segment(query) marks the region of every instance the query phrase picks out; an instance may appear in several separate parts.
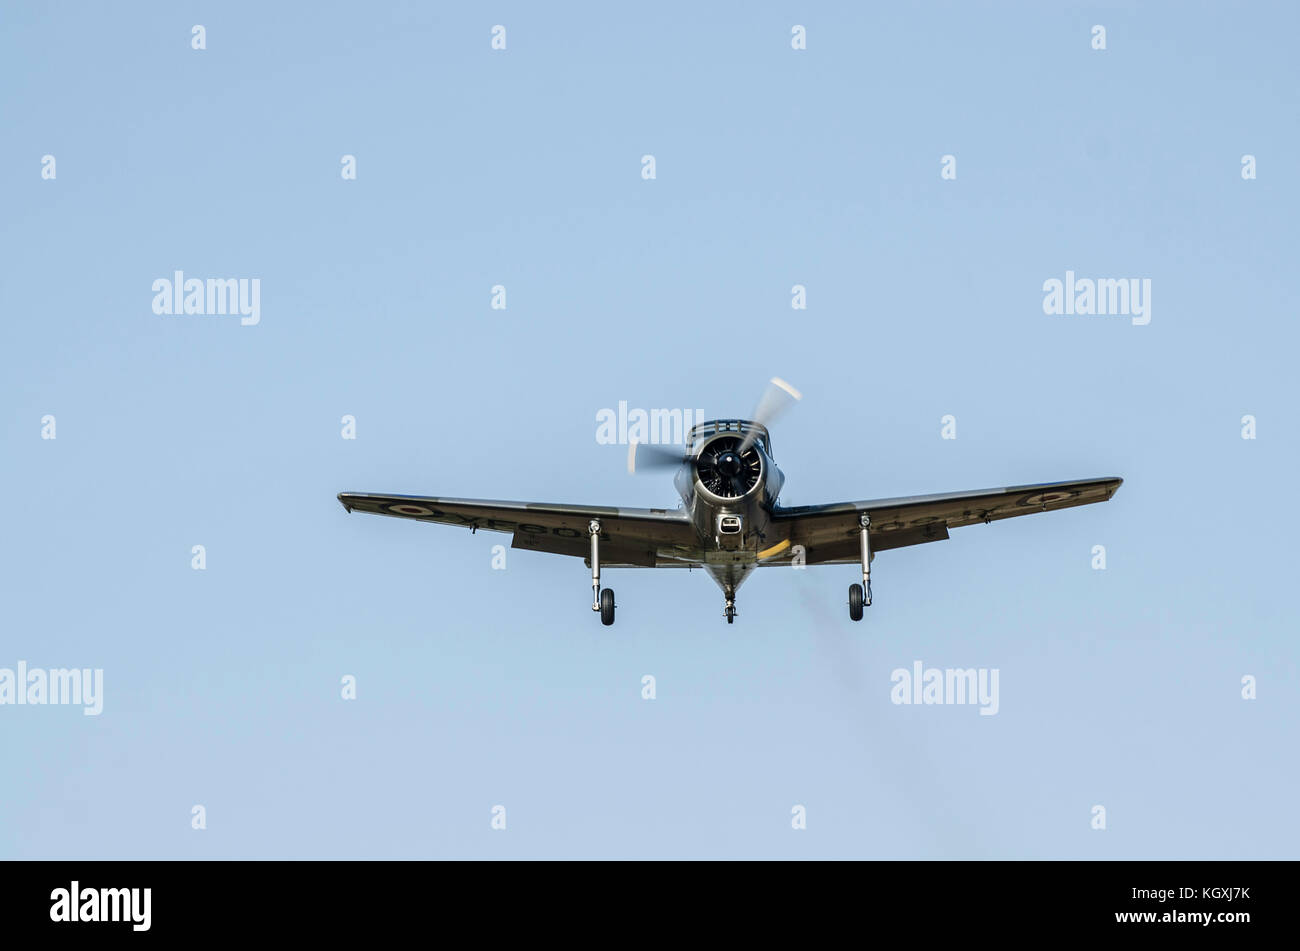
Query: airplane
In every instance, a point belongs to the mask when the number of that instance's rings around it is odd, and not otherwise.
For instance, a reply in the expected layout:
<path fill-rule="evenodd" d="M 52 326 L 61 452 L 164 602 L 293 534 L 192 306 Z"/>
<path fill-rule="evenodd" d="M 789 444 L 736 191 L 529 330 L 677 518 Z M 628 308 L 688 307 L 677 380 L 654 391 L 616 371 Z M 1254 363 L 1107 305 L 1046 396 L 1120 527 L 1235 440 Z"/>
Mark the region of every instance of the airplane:
<path fill-rule="evenodd" d="M 773 378 L 752 419 L 724 419 L 698 423 L 688 431 L 684 448 L 629 443 L 628 472 L 649 470 L 675 468 L 674 484 L 682 500 L 677 509 L 627 508 L 344 492 L 337 495 L 344 509 L 513 534 L 512 548 L 582 557 L 591 570 L 594 610 L 606 626 L 614 624 L 616 605 L 613 589 L 600 587 L 602 568 L 703 568 L 723 590 L 726 623 L 734 623 L 736 592 L 756 567 L 860 564 L 862 582 L 849 585 L 849 619 L 859 622 L 872 602 L 871 564 L 877 552 L 947 539 L 952 528 L 1109 500 L 1124 481 L 1118 476 L 921 496 L 788 507 L 778 503 L 785 477 L 774 461 L 768 423 L 802 394 L 784 380 Z"/>

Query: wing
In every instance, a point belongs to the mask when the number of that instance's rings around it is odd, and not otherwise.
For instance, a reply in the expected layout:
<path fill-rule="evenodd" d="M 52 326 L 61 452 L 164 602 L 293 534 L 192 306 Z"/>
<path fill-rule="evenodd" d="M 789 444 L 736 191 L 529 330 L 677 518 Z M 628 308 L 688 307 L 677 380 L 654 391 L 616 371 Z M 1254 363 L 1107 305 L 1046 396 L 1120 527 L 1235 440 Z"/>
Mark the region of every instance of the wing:
<path fill-rule="evenodd" d="M 349 512 L 355 511 L 513 534 L 512 547 L 587 558 L 590 553 L 589 522 L 598 518 L 601 526 L 600 558 L 602 567 L 646 567 L 699 564 L 695 553 L 698 543 L 687 515 L 681 510 L 641 509 L 343 492 L 337 498 Z"/>
<path fill-rule="evenodd" d="M 762 564 L 789 564 L 795 544 L 804 546 L 806 564 L 855 562 L 859 560 L 860 515 L 870 514 L 872 552 L 947 539 L 949 529 L 1045 511 L 1051 511 L 1108 500 L 1124 481 L 1118 477 L 1029 485 L 946 494 L 796 507 L 777 510 L 772 514 L 776 537 L 791 544 L 763 558 Z"/>

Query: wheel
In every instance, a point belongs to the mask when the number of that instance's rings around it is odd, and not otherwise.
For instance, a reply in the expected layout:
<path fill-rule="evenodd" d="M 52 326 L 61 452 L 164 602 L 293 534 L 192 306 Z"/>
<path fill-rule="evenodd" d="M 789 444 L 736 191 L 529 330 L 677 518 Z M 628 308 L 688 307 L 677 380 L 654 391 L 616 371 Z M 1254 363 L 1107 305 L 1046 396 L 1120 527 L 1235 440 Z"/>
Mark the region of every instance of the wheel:
<path fill-rule="evenodd" d="M 610 589 L 606 588 L 601 591 L 600 598 L 600 611 L 601 621 L 603 625 L 608 626 L 613 625 L 615 618 L 615 603 L 614 592 Z"/>
<path fill-rule="evenodd" d="M 861 585 L 855 583 L 849 586 L 849 612 L 850 618 L 854 621 L 860 621 L 863 616 L 863 608 L 864 600 L 863 589 Z"/>
<path fill-rule="evenodd" d="M 727 623 L 730 624 L 734 623 L 735 611 L 734 607 L 727 607 L 726 610 L 726 615 Z"/>

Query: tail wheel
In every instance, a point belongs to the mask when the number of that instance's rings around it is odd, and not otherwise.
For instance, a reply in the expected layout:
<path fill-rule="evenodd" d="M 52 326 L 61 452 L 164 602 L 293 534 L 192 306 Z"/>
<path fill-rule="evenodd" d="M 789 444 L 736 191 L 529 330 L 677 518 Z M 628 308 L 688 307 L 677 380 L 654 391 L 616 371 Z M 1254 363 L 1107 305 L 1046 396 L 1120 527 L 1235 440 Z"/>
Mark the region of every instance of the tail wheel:
<path fill-rule="evenodd" d="M 862 586 L 856 583 L 849 586 L 849 616 L 854 622 L 862 620 L 863 615 L 864 595 Z"/>
<path fill-rule="evenodd" d="M 614 592 L 610 589 L 606 588 L 601 591 L 600 596 L 600 615 L 602 624 L 606 626 L 613 625 L 615 618 L 615 603 Z"/>

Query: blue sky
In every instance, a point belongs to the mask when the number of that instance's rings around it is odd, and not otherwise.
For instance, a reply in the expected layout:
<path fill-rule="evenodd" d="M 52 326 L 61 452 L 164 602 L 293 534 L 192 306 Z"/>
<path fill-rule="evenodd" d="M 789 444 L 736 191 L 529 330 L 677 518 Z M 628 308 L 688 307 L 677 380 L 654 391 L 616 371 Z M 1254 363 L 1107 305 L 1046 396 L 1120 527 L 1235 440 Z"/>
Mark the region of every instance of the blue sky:
<path fill-rule="evenodd" d="M 105 710 L 0 705 L 0 855 L 8 858 L 473 857 L 1295 858 L 1299 658 L 1288 498 L 1297 464 L 1294 308 L 1299 15 L 1290 4 L 664 4 L 614 11 L 594 5 L 46 5 L 9 4 L 0 38 L 4 147 L 0 152 L 0 486 L 9 500 L 0 550 L 0 666 L 103 668 Z M 762 571 L 740 591 L 737 624 L 724 624 L 720 591 L 701 573 L 611 571 L 619 622 L 599 625 L 581 560 L 511 550 L 504 572 L 490 567 L 496 535 L 343 513 L 339 490 L 644 506 L 675 505 L 670 479 L 626 476 L 623 448 L 595 442 L 596 412 L 618 406 L 703 408 L 711 416 L 748 415 L 770 375 L 790 379 L 805 397 L 772 431 L 790 505 L 1115 475 L 1126 483 L 1111 503 L 954 531 L 948 542 L 883 553 L 872 567 L 876 601 L 859 625 L 843 609 L 854 567 Z M 262 321 L 154 315 L 152 281 L 180 269 L 190 276 L 260 278 Z M 1152 280 L 1152 322 L 1044 315 L 1042 284 L 1066 274 Z M 892 705 L 890 672 L 914 663 L 1000 670 L 1000 710 Z M 807 50 L 791 50 L 792 25 L 807 27 Z M 489 48 L 493 24 L 507 27 L 507 49 Z M 807 310 L 790 308 L 792 285 L 807 287 Z M 489 307 L 494 284 L 507 287 L 507 310 Z M 1256 155 L 1258 178 L 1242 180 L 1242 155 Z M 957 417 L 957 440 L 939 438 L 945 414 Z M 657 700 L 641 700 L 642 675 L 656 677 Z M 206 546 L 207 570 L 190 569 L 194 544 Z M 807 830 L 791 830 L 793 805 L 807 808 Z M 192 25 L 205 25 L 207 49 L 190 48 Z M 1107 49 L 1091 49 L 1092 25 L 1106 26 Z M 357 439 L 339 437 L 344 414 L 356 416 Z M 359 697 L 341 700 L 340 677 L 351 674 Z"/>

